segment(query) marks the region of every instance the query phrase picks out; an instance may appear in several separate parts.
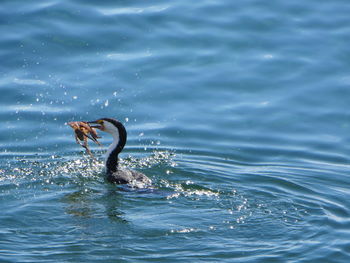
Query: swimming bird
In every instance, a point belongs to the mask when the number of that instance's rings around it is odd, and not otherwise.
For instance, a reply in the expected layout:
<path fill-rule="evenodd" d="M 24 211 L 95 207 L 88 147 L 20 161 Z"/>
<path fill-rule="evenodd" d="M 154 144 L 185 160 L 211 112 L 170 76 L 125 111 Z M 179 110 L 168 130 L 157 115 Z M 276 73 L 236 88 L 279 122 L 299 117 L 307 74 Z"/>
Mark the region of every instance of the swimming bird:
<path fill-rule="evenodd" d="M 119 153 L 123 150 L 127 140 L 127 133 L 125 128 L 123 124 L 119 121 L 115 119 L 111 118 L 102 118 L 95 121 L 90 121 L 86 123 L 91 124 L 95 124 L 90 127 L 99 129 L 112 135 L 113 139 L 112 143 L 109 147 L 106 156 L 106 176 L 108 181 L 112 183 L 121 184 L 138 184 L 138 183 L 150 185 L 151 181 L 147 176 L 142 173 L 132 170 L 119 168 L 118 163 L 119 159 L 118 157 Z"/>

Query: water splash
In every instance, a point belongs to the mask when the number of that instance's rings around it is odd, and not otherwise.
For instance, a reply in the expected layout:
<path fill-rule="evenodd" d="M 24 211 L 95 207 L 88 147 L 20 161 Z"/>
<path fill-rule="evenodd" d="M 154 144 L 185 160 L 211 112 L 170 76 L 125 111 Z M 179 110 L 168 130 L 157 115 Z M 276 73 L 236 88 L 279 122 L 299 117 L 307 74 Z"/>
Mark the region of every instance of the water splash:
<path fill-rule="evenodd" d="M 103 178 L 104 164 L 103 158 L 93 159 L 85 155 L 81 156 L 57 156 L 53 155 L 49 158 L 46 156 L 35 155 L 37 156 L 31 156 L 15 157 L 12 161 L 8 161 L 0 170 L 0 181 L 7 181 L 18 184 L 24 181 L 30 182 L 41 181 L 44 183 L 51 183 L 59 178 L 76 182 L 87 180 L 90 179 L 95 180 L 99 178 Z M 135 169 L 138 168 L 149 168 L 161 164 L 176 166 L 176 164 L 173 160 L 175 154 L 168 151 L 154 151 L 151 155 L 143 158 L 135 158 L 130 156 L 119 161 L 121 166 Z M 97 156 L 101 155 L 99 151 L 97 151 Z"/>
<path fill-rule="evenodd" d="M 120 165 L 124 167 L 135 168 L 133 169 L 142 168 L 148 168 L 156 166 L 161 164 L 168 165 L 172 167 L 174 167 L 177 165 L 174 159 L 177 155 L 173 152 L 169 151 L 163 151 L 155 150 L 150 154 L 152 155 L 141 158 L 137 158 L 132 156 L 129 156 L 125 158 L 121 158 L 120 161 Z"/>
<path fill-rule="evenodd" d="M 172 182 L 165 180 L 160 180 L 158 184 L 159 187 L 172 189 L 174 192 L 166 197 L 167 200 L 173 199 L 180 198 L 178 197 L 194 198 L 198 200 L 203 197 L 212 198 L 219 197 L 220 193 L 221 192 L 217 191 L 197 185 L 193 182 L 191 181 L 187 181 L 182 183 Z"/>
<path fill-rule="evenodd" d="M 179 182 L 174 182 L 167 180 L 159 180 L 158 187 L 163 190 L 168 189 L 169 193 L 165 198 L 172 206 L 184 206 L 188 209 L 193 209 L 194 213 L 184 226 L 171 227 L 167 235 L 174 234 L 188 234 L 200 232 L 216 231 L 217 232 L 231 230 L 240 231 L 240 229 L 247 229 L 252 235 L 259 229 L 269 229 L 270 233 L 265 233 L 266 236 L 271 235 L 276 235 L 284 229 L 302 227 L 305 222 L 304 218 L 308 215 L 307 207 L 292 201 L 287 202 L 274 196 L 266 197 L 263 193 L 260 195 L 253 192 L 248 189 L 242 190 L 220 188 L 216 189 L 206 187 L 197 184 L 191 181 Z M 211 218 L 208 220 L 203 220 L 203 218 Z"/>

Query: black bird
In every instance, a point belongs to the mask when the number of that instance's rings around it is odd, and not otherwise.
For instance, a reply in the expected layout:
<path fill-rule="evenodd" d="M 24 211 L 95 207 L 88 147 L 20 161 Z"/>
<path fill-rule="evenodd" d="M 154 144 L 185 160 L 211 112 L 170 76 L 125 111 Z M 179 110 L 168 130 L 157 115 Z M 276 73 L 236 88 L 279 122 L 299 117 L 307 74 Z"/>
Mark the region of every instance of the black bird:
<path fill-rule="evenodd" d="M 117 120 L 110 118 L 102 118 L 95 121 L 87 122 L 90 124 L 96 124 L 91 126 L 92 128 L 96 128 L 102 131 L 109 133 L 113 136 L 113 143 L 109 147 L 106 156 L 106 172 L 107 180 L 112 183 L 121 184 L 133 184 L 138 183 L 150 185 L 152 181 L 145 175 L 139 172 L 132 170 L 126 169 L 122 169 L 118 167 L 118 155 L 123 149 L 126 143 L 127 139 L 127 133 L 125 128 L 123 124 Z"/>

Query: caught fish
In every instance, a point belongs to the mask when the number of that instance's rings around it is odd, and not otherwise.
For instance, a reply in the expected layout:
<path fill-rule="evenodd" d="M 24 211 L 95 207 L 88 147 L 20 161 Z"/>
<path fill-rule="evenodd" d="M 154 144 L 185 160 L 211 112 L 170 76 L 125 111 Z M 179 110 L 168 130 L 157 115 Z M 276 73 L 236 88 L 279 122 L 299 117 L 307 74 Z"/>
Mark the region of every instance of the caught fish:
<path fill-rule="evenodd" d="M 88 139 L 92 140 L 94 142 L 99 145 L 101 145 L 98 141 L 97 139 L 100 138 L 97 133 L 95 129 L 90 126 L 87 122 L 77 121 L 76 122 L 72 122 L 66 123 L 73 129 L 75 133 L 75 137 L 77 144 L 81 145 L 82 147 L 86 149 L 86 151 L 90 156 L 94 158 L 94 157 L 90 150 L 88 146 Z"/>

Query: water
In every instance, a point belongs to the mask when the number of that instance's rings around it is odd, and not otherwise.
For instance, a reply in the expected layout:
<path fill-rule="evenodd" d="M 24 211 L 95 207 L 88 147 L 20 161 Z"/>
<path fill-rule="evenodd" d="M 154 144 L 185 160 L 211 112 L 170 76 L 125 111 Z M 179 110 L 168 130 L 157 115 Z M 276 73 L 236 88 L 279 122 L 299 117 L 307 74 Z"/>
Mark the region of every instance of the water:
<path fill-rule="evenodd" d="M 2 124 L 0 128 L 0 262 L 350 262 L 349 156 L 350 152 L 349 72 L 350 6 L 347 1 L 310 1 L 297 3 L 284 1 L 145 1 L 43 1 L 3 0 L 0 9 L 0 119 Z M 153 179 L 152 188 L 142 189 L 111 185 L 103 179 L 103 153 L 112 139 L 103 133 L 102 147 L 90 145 L 98 160 L 91 160 L 75 142 L 72 130 L 64 124 L 69 121 L 92 120 L 103 117 L 113 117 L 123 121 L 128 131 L 127 146 L 122 155 L 122 165 L 141 171 Z"/>

